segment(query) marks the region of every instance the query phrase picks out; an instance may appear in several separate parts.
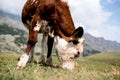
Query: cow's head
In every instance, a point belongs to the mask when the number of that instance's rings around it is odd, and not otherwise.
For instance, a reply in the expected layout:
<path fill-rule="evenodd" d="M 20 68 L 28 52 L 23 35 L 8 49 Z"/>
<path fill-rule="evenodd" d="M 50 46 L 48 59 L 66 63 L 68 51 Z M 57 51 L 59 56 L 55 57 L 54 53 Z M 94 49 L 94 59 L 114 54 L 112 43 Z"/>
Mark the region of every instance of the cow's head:
<path fill-rule="evenodd" d="M 72 70 L 74 67 L 75 66 L 74 59 L 79 57 L 81 53 L 82 55 L 83 51 L 84 39 L 82 37 L 84 32 L 82 27 L 80 27 L 76 29 L 70 38 L 72 39 L 68 42 L 64 39 L 59 37 L 58 35 L 56 38 L 56 44 L 57 54 L 59 59 L 61 63 L 61 66 L 62 68 Z"/>

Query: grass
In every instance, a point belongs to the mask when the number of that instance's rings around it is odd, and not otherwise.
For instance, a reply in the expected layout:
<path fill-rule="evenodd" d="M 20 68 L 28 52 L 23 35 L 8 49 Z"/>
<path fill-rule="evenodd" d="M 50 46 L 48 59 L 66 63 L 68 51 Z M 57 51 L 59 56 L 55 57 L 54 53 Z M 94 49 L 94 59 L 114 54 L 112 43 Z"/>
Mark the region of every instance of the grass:
<path fill-rule="evenodd" d="M 32 63 L 28 63 L 26 67 L 24 69 L 20 70 L 16 70 L 16 65 L 18 61 L 17 60 L 20 55 L 16 54 L 6 54 L 0 53 L 0 80 L 120 80 L 120 53 L 112 52 L 104 52 L 104 53 L 92 55 L 87 57 L 80 57 L 80 58 L 75 61 L 77 61 L 77 65 L 74 70 L 70 71 L 61 69 L 61 68 L 50 67 L 46 67 L 41 65 Z M 54 65 L 57 65 L 59 63 L 56 57 L 57 56 L 53 56 Z M 36 61 L 38 58 L 38 56 L 36 56 L 35 59 Z"/>

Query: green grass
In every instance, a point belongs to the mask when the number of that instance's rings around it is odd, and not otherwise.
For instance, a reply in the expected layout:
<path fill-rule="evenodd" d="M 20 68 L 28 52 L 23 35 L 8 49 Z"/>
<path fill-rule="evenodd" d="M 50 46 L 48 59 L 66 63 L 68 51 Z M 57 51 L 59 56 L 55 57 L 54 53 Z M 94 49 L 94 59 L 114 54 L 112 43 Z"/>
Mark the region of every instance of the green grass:
<path fill-rule="evenodd" d="M 87 57 L 80 57 L 80 58 L 75 61 L 77 61 L 77 65 L 74 70 L 70 71 L 61 69 L 61 68 L 50 67 L 46 67 L 41 65 L 32 63 L 28 63 L 26 67 L 24 69 L 20 70 L 16 70 L 16 65 L 18 61 L 17 60 L 20 55 L 14 54 L 6 54 L 0 53 L 0 80 L 120 80 L 120 53 L 112 52 L 104 52 L 104 53 L 92 55 Z M 56 56 L 53 56 L 54 65 L 60 64 L 59 63 L 57 59 Z M 37 56 L 36 55 L 35 60 L 37 60 L 40 58 Z"/>

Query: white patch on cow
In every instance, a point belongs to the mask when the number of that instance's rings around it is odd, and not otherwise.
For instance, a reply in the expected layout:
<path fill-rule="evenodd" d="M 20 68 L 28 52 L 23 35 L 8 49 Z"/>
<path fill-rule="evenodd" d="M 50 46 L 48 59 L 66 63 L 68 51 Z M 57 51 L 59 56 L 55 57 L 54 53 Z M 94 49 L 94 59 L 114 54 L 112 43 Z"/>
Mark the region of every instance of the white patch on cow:
<path fill-rule="evenodd" d="M 74 64 L 74 60 L 71 60 L 74 58 L 74 54 L 78 53 L 77 52 L 77 51 L 74 47 L 70 47 L 68 46 L 68 42 L 61 38 L 57 37 L 56 40 L 56 44 L 57 54 L 61 64 L 60 66 L 64 69 L 72 70 L 73 69 L 75 65 Z"/>
<path fill-rule="evenodd" d="M 73 42 L 68 42 L 64 39 L 59 37 L 60 36 L 56 36 L 55 38 L 55 42 L 57 53 L 58 58 L 61 64 L 61 67 L 64 69 L 72 70 L 74 67 L 75 66 L 74 59 L 78 58 L 81 53 L 83 52 L 83 45 L 84 39 L 80 38 L 78 41 L 78 44 L 73 44 Z M 80 54 L 78 54 L 79 52 Z"/>
<path fill-rule="evenodd" d="M 39 31 L 41 27 L 41 25 L 38 20 L 37 23 L 35 27 L 34 26 L 34 31 Z"/>
<path fill-rule="evenodd" d="M 83 53 L 83 48 L 85 40 L 84 38 L 81 38 L 77 41 L 80 43 L 76 45 L 76 49 L 81 53 Z"/>
<path fill-rule="evenodd" d="M 54 37 L 54 31 L 52 31 L 52 34 L 49 29 L 49 36 Z"/>
<path fill-rule="evenodd" d="M 67 2 L 68 4 L 68 0 L 62 0 L 60 1 Z"/>
<path fill-rule="evenodd" d="M 61 57 L 63 61 L 69 60 L 70 59 L 75 57 L 73 56 L 77 54 L 77 50 L 76 50 L 75 46 L 73 46 L 66 41 L 65 39 L 58 37 L 56 37 L 56 47 L 58 54 L 58 55 L 60 58 L 61 60 Z"/>
<path fill-rule="evenodd" d="M 17 68 L 21 68 L 25 67 L 27 62 L 28 62 L 29 56 L 29 54 L 28 56 L 25 52 L 24 54 L 21 55 L 23 56 L 21 56 L 19 61 L 17 65 L 19 67 Z"/>

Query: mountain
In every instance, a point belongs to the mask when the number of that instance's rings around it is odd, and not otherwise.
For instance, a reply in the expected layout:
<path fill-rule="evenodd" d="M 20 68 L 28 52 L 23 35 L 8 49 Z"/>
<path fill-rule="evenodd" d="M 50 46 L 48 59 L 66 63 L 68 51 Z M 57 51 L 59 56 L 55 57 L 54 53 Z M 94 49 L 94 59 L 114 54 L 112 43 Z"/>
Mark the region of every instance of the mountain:
<path fill-rule="evenodd" d="M 4 11 L 2 10 L 0 10 L 0 17 L 8 18 L 13 20 L 16 21 L 21 21 L 21 19 L 19 15 L 15 15 Z"/>
<path fill-rule="evenodd" d="M 120 43 L 119 43 L 115 41 L 106 40 L 102 37 L 95 37 L 89 34 L 90 33 L 86 33 L 84 34 L 85 42 L 84 51 L 83 55 L 85 56 L 97 53 L 108 51 L 120 52 Z"/>
<path fill-rule="evenodd" d="M 20 19 L 20 16 L 15 15 L 13 14 L 7 13 L 3 11 L 0 10 L 0 52 L 15 53 L 22 53 L 24 51 L 27 41 L 28 34 L 28 30 L 25 28 Z M 105 40 L 104 38 L 100 37 L 95 37 L 89 34 L 90 33 L 86 33 L 84 34 L 85 42 L 84 51 L 83 56 L 87 56 L 89 55 L 98 53 L 106 51 L 111 51 L 120 52 L 120 43 L 119 43 L 115 41 Z M 41 51 L 40 48 L 41 34 L 39 37 L 39 42 L 37 44 L 36 48 L 36 52 L 40 52 Z"/>
<path fill-rule="evenodd" d="M 25 46 L 27 41 L 27 35 L 28 37 L 27 32 L 27 31 L 24 27 L 22 23 L 21 24 L 20 16 L 8 13 L 1 10 L 0 11 L 0 52 L 5 53 L 19 53 L 23 52 L 23 50 Z"/>
<path fill-rule="evenodd" d="M 102 37 L 95 37 L 89 34 L 90 33 L 86 33 L 85 32 L 84 37 L 86 41 L 86 44 L 90 46 L 92 48 L 96 50 L 104 52 L 102 51 L 115 51 L 120 52 L 120 43 L 119 43 L 115 41 L 106 40 Z"/>

